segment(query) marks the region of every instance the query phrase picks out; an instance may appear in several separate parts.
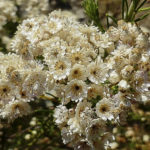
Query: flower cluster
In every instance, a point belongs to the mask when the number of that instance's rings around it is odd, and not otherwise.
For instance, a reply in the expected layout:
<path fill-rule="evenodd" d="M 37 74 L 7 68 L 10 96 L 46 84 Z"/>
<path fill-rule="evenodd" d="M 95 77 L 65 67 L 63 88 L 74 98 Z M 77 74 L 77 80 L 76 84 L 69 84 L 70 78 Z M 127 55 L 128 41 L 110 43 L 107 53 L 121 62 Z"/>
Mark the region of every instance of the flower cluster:
<path fill-rule="evenodd" d="M 4 25 L 9 21 L 16 21 L 16 13 L 17 9 L 14 3 L 12 2 L 14 1 L 6 0 L 0 0 L 0 31 L 1 31 Z"/>
<path fill-rule="evenodd" d="M 13 22 L 12 26 L 15 28 L 18 21 L 22 21 L 24 19 L 29 18 L 35 16 L 43 15 L 47 15 L 49 13 L 50 9 L 49 1 L 47 0 L 11 0 L 0 0 L 0 35 L 0 39 L 2 43 L 6 45 L 7 49 L 11 48 L 10 47 L 10 43 L 11 39 L 10 37 L 13 35 L 7 34 L 10 32 L 6 31 L 5 26 L 6 28 L 8 24 Z M 8 26 L 9 30 L 11 30 L 10 27 L 9 28 Z"/>
<path fill-rule="evenodd" d="M 12 50 L 19 55 L 26 61 L 38 61 L 42 62 L 44 66 L 43 70 L 45 70 L 49 77 L 46 81 L 50 81 L 51 88 L 48 92 L 59 98 L 61 100 L 61 104 L 56 107 L 54 115 L 55 121 L 58 126 L 61 130 L 62 137 L 65 144 L 72 143 L 75 149 L 82 149 L 83 147 L 86 149 L 95 149 L 107 144 L 108 140 L 112 140 L 113 138 L 110 132 L 109 124 L 124 124 L 126 117 L 126 113 L 132 102 L 137 101 L 144 103 L 150 102 L 150 52 L 148 40 L 145 34 L 134 24 L 130 23 L 126 23 L 122 20 L 118 22 L 118 27 L 110 27 L 108 31 L 103 34 L 95 27 L 80 24 L 73 18 L 68 18 L 59 11 L 54 11 L 47 17 L 41 17 L 24 20 L 22 24 L 19 27 L 12 44 Z M 28 84 L 23 84 L 23 86 L 28 85 L 28 93 L 36 88 Z M 45 86 L 42 85 L 40 89 L 36 91 L 36 94 L 40 95 Z M 30 81 L 39 81 L 32 73 L 33 78 Z M 38 75 L 42 75 L 40 71 Z M 42 77 L 38 78 L 42 81 Z M 43 81 L 39 83 L 44 83 Z"/>
<path fill-rule="evenodd" d="M 49 10 L 49 1 L 47 0 L 14 0 L 16 1 L 16 5 L 20 7 L 20 10 L 19 10 L 23 18 L 31 17 L 40 15 L 44 14 L 48 14 L 47 13 Z"/>
<path fill-rule="evenodd" d="M 42 95 L 43 95 L 44 91 L 49 90 L 50 85 L 49 82 L 49 73 L 43 71 L 43 66 L 40 64 L 34 61 L 26 61 L 21 58 L 21 56 L 14 54 L 5 54 L 0 53 L 0 116 L 3 118 L 8 118 L 10 121 L 20 116 L 25 115 L 29 113 L 31 109 L 28 103 L 29 102 Z"/>

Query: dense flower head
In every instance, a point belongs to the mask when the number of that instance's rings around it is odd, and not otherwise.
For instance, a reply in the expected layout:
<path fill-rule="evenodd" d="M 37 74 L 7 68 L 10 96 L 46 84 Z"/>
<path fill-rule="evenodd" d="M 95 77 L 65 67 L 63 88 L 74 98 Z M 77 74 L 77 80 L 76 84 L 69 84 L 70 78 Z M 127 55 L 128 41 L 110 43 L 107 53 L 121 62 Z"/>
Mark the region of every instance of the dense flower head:
<path fill-rule="evenodd" d="M 0 0 L 0 30 L 1 30 L 3 25 L 10 21 L 16 21 L 17 17 L 17 10 L 20 14 L 21 19 L 24 18 L 26 18 L 36 16 L 47 14 L 49 9 L 49 1 L 47 0 L 12 0 Z"/>
<path fill-rule="evenodd" d="M 18 102 L 18 98 L 24 101 L 28 101 L 40 96 L 46 91 L 49 93 L 53 92 L 55 97 L 61 100 L 61 104 L 56 107 L 54 115 L 55 121 L 58 126 L 61 130 L 62 137 L 65 144 L 72 143 L 74 147 L 83 146 L 94 149 L 100 145 L 105 145 L 107 141 L 113 139 L 109 126 L 110 123 L 117 125 L 122 123 L 122 119 L 120 116 L 127 111 L 133 101 L 140 101 L 141 103 L 145 103 L 149 102 L 150 88 L 150 51 L 147 37 L 136 24 L 127 23 L 122 20 L 118 22 L 118 27 L 110 27 L 110 29 L 103 34 L 96 27 L 81 24 L 72 17 L 68 18 L 59 11 L 53 11 L 48 17 L 44 16 L 37 17 L 24 20 L 18 28 L 18 30 L 11 44 L 12 50 L 17 54 L 10 54 L 0 57 L 3 62 L 8 57 L 13 57 L 5 61 L 8 62 L 3 64 L 2 62 L 0 75 L 2 82 L 0 82 L 3 86 L 7 85 L 8 80 L 10 85 L 8 91 L 14 90 L 13 86 L 17 87 L 14 92 L 2 95 L 6 100 L 2 108 L 2 112 L 11 106 L 9 101 Z M 25 96 L 26 98 L 16 97 L 17 88 L 26 93 Z M 9 113 L 2 113 L 2 116 L 10 114 L 13 114 L 14 110 Z M 15 58 L 15 62 L 12 67 L 10 62 Z M 24 112 L 24 109 L 21 105 L 20 113 Z M 15 116 L 19 116 L 17 112 Z"/>
<path fill-rule="evenodd" d="M 43 69 L 43 65 L 36 62 L 32 60 L 30 61 L 25 61 L 21 56 L 14 54 L 9 54 L 11 53 L 6 54 L 0 53 L 0 114 L 3 118 L 7 118 L 12 121 L 16 117 L 24 115 L 29 113 L 26 112 L 29 112 L 30 106 L 28 106 L 28 102 L 35 99 L 35 97 L 39 97 L 44 94 L 45 91 L 50 89 L 50 81 L 46 81 L 49 79 L 49 75 Z M 19 109 L 14 109 L 16 102 Z M 16 113 L 15 111 L 17 111 L 17 115 Z M 12 111 L 10 110 L 13 109 Z"/>

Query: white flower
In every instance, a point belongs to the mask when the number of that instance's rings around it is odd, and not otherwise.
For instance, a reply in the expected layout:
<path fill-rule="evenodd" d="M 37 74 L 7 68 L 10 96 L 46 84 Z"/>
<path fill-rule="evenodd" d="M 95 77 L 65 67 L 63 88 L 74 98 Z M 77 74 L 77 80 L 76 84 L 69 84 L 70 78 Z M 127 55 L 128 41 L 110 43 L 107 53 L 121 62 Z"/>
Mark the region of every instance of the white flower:
<path fill-rule="evenodd" d="M 103 99 L 99 101 L 96 105 L 96 112 L 97 116 L 104 120 L 108 120 L 106 119 L 110 120 L 114 119 L 114 117 L 112 113 L 112 112 L 114 108 L 113 103 L 112 104 L 111 99 L 103 98 Z"/>
<path fill-rule="evenodd" d="M 145 103 L 149 102 L 149 97 L 148 97 L 145 95 L 141 95 L 141 96 L 140 100 L 144 103 Z"/>
<path fill-rule="evenodd" d="M 87 68 L 87 69 L 89 76 L 88 77 L 90 81 L 96 84 L 97 84 L 104 81 L 106 79 L 107 75 L 106 76 L 107 71 L 106 64 L 105 64 L 101 62 L 93 62 L 89 64 Z"/>
<path fill-rule="evenodd" d="M 68 57 L 70 60 L 72 64 L 72 65 L 77 64 L 87 65 L 88 64 L 90 59 L 87 57 L 86 56 L 84 53 L 85 53 L 85 50 L 81 49 L 82 50 L 78 49 L 74 49 L 76 50 L 72 50 L 72 52 L 68 53 Z"/>
<path fill-rule="evenodd" d="M 101 96 L 102 98 L 103 94 L 103 87 L 99 84 L 91 84 L 88 88 L 88 100 L 92 100 L 90 99 L 95 98 L 98 96 Z"/>
<path fill-rule="evenodd" d="M 111 142 L 113 143 L 110 143 L 110 146 L 112 150 L 118 148 L 119 144 L 115 142 Z"/>
<path fill-rule="evenodd" d="M 24 138 L 26 139 L 24 140 L 30 140 L 31 136 L 30 134 L 26 134 Z"/>
<path fill-rule="evenodd" d="M 81 113 L 87 108 L 91 108 L 92 104 L 88 102 L 86 101 L 88 100 L 82 100 L 84 101 L 80 101 L 77 105 L 76 110 L 75 108 L 75 113 L 76 119 L 77 117 L 80 121 L 81 117 Z"/>
<path fill-rule="evenodd" d="M 149 64 L 150 59 L 150 55 L 146 53 L 144 54 L 142 54 L 141 59 L 142 64 L 144 65 Z"/>
<path fill-rule="evenodd" d="M 146 144 L 147 143 L 150 141 L 150 136 L 148 134 L 144 134 L 143 136 L 143 140 Z"/>
<path fill-rule="evenodd" d="M 67 122 L 68 116 L 68 110 L 65 106 L 61 105 L 57 106 L 54 112 L 55 123 L 58 125 L 60 125 L 66 122 Z"/>
<path fill-rule="evenodd" d="M 143 33 L 141 33 L 137 36 L 136 41 L 136 45 L 137 43 L 136 47 L 143 48 L 148 45 L 148 43 L 146 37 Z"/>
<path fill-rule="evenodd" d="M 108 33 L 112 41 L 114 41 L 114 42 L 119 40 L 120 37 L 120 33 L 118 29 L 114 27 L 110 27 L 108 30 Z"/>
<path fill-rule="evenodd" d="M 141 91 L 145 92 L 149 92 L 150 90 L 150 82 L 147 82 L 143 83 L 141 87 Z"/>
<path fill-rule="evenodd" d="M 78 133 L 78 134 L 82 133 L 82 127 L 80 125 L 79 121 L 77 117 L 72 117 L 74 118 L 70 118 L 67 123 L 69 126 L 70 132 L 74 133 Z"/>
<path fill-rule="evenodd" d="M 88 48 L 85 52 L 85 54 L 87 58 L 89 61 L 90 62 L 91 62 L 96 59 L 97 55 L 96 51 L 92 51 L 94 50 L 92 48 Z M 103 49 L 99 49 L 99 53 L 103 56 L 104 50 Z"/>
<path fill-rule="evenodd" d="M 46 30 L 52 34 L 55 34 L 61 30 L 63 26 L 62 22 L 63 21 L 57 18 L 54 18 L 50 16 L 49 15 L 49 19 L 48 22 L 45 23 L 45 27 L 48 28 Z"/>
<path fill-rule="evenodd" d="M 98 32 L 100 33 L 95 33 L 97 34 L 93 33 L 90 38 L 91 42 L 93 42 L 97 47 L 108 48 L 114 43 L 110 41 L 109 36 L 107 33 L 101 34 L 103 33 Z"/>
<path fill-rule="evenodd" d="M 38 123 L 34 120 L 31 120 L 30 122 L 30 126 L 34 126 Z"/>
<path fill-rule="evenodd" d="M 69 80 L 77 79 L 80 80 L 84 80 L 82 81 L 86 80 L 87 76 L 87 72 L 86 71 L 85 66 L 79 64 L 75 64 L 72 69 L 71 68 L 70 75 L 68 77 Z"/>
<path fill-rule="evenodd" d="M 69 75 L 71 67 L 70 61 L 65 58 L 61 57 L 57 59 L 50 63 L 52 64 L 49 64 L 49 68 L 50 72 L 53 76 L 55 80 L 59 80 L 64 79 Z"/>
<path fill-rule="evenodd" d="M 27 39 L 29 40 L 31 39 L 28 39 L 31 35 L 32 37 L 32 31 L 37 29 L 39 27 L 37 22 L 35 18 L 31 18 L 24 20 L 22 23 L 22 29 L 20 31 L 21 34 L 25 35 Z"/>
<path fill-rule="evenodd" d="M 123 78 L 129 78 L 130 77 L 133 70 L 134 69 L 133 66 L 129 65 L 125 66 L 121 71 L 121 74 Z"/>
<path fill-rule="evenodd" d="M 39 47 L 42 49 L 44 49 L 43 54 L 44 52 L 44 59 L 46 62 L 48 64 L 55 60 L 56 59 L 62 56 L 64 57 L 65 53 L 66 53 L 65 51 L 67 47 L 67 46 L 66 42 L 60 39 L 60 37 L 55 36 L 57 37 L 52 37 L 52 38 L 48 40 L 42 41 L 39 43 Z"/>
<path fill-rule="evenodd" d="M 87 87 L 85 83 L 81 80 L 75 80 L 77 79 L 70 81 L 67 85 L 65 90 L 66 94 L 66 98 L 71 98 L 72 101 L 80 101 L 87 97 Z"/>
<path fill-rule="evenodd" d="M 115 84 L 120 81 L 120 77 L 118 73 L 114 70 L 114 72 L 113 70 L 110 74 L 109 81 L 113 84 Z"/>
<path fill-rule="evenodd" d="M 9 82 L 6 80 L 2 80 L 1 78 L 0 83 L 0 100 L 6 102 L 7 100 L 11 100 L 15 98 L 15 94 L 16 94 L 15 90 L 15 86 L 14 86 Z"/>
<path fill-rule="evenodd" d="M 118 85 L 120 90 L 126 90 L 130 88 L 130 86 L 127 82 L 126 80 L 121 80 Z"/>
<path fill-rule="evenodd" d="M 105 135 L 106 131 L 106 126 L 105 121 L 99 118 L 96 119 L 93 119 L 90 123 L 88 127 L 86 129 L 85 134 L 86 132 L 86 137 L 89 143 L 92 144 L 93 144 L 93 141 L 98 138 L 102 139 L 100 138 L 104 136 L 102 135 Z"/>
<path fill-rule="evenodd" d="M 138 101 L 141 101 L 145 104 L 150 101 L 150 89 L 149 91 L 150 87 L 150 82 L 146 82 L 144 83 L 139 87 L 137 89 L 140 94 L 140 98 L 139 96 Z"/>
<path fill-rule="evenodd" d="M 57 98 L 58 96 L 61 100 L 63 105 L 65 105 L 69 103 L 70 102 L 70 98 L 66 98 L 65 96 L 65 92 L 66 86 L 65 84 L 62 84 L 58 83 L 60 84 L 55 84 L 54 90 L 50 92 L 54 94 L 52 95 L 56 95 Z"/>
<path fill-rule="evenodd" d="M 61 129 L 61 133 L 62 139 L 64 144 L 66 144 L 74 140 L 75 138 L 75 133 L 74 135 L 71 131 L 70 133 L 69 126 L 68 128 L 64 127 Z"/>
<path fill-rule="evenodd" d="M 16 101 L 12 101 L 8 103 L 0 114 L 0 116 L 2 116 L 4 118 L 9 118 L 7 119 L 12 120 L 16 118 L 21 117 L 24 115 L 28 115 L 31 111 L 31 109 L 28 103 L 25 102 L 20 100 L 14 100 Z"/>
<path fill-rule="evenodd" d="M 31 98 L 41 96 L 44 92 L 44 91 L 46 88 L 46 73 L 39 70 L 39 71 L 32 72 L 32 73 L 27 76 L 22 86 L 22 91 L 24 91 L 28 97 L 29 96 Z"/>
<path fill-rule="evenodd" d="M 94 115 L 94 110 L 90 107 L 85 107 L 84 111 L 81 111 L 80 114 L 80 124 L 84 130 L 85 129 L 87 128 L 85 127 L 89 127 L 88 126 L 91 122 L 94 117 L 95 113 Z"/>

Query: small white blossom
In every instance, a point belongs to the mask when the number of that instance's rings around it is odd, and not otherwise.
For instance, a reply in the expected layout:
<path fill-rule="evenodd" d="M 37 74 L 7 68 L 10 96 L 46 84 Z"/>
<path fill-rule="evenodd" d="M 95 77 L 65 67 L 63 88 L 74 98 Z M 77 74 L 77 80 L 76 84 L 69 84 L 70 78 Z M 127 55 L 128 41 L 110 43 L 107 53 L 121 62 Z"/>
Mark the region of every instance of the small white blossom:
<path fill-rule="evenodd" d="M 55 120 L 56 118 L 55 123 L 58 125 L 60 125 L 66 122 L 67 122 L 68 116 L 69 115 L 68 110 L 65 106 L 61 105 L 57 106 L 57 108 L 55 109 L 54 116 Z"/>
<path fill-rule="evenodd" d="M 130 84 L 129 86 L 126 80 L 121 80 L 118 85 L 120 90 L 126 90 L 130 88 Z"/>

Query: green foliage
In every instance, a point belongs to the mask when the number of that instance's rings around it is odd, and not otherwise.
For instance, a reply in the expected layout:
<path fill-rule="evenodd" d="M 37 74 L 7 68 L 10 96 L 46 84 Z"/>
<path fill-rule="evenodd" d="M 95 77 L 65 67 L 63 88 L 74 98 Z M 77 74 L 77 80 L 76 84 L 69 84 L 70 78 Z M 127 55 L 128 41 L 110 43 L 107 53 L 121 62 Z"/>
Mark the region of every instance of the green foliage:
<path fill-rule="evenodd" d="M 136 17 L 139 13 L 144 11 L 145 12 L 150 10 L 150 7 L 142 8 L 147 1 L 148 0 L 143 0 L 141 3 L 141 0 L 131 0 L 130 2 L 127 0 L 122 0 L 122 19 L 126 21 L 127 22 L 137 22 L 142 20 L 146 18 L 150 13 L 150 12 L 147 13 L 142 16 L 136 18 Z M 100 19 L 99 12 L 98 1 L 96 0 L 83 0 L 83 7 L 85 11 L 85 12 L 89 18 L 94 24 L 95 26 L 99 27 L 100 31 L 104 33 L 105 31 L 105 30 L 102 24 Z M 107 13 L 106 12 L 107 27 L 109 28 L 110 25 L 109 20 L 110 18 L 113 22 L 113 23 L 117 25 L 117 20 L 116 18 L 112 16 Z"/>
<path fill-rule="evenodd" d="M 93 22 L 95 26 L 96 24 L 97 28 L 98 26 L 101 32 L 105 32 L 104 28 L 101 23 L 99 15 L 98 1 L 96 0 L 84 0 L 83 2 L 83 6 L 85 10 L 85 12 L 91 21 L 93 21 Z"/>
<path fill-rule="evenodd" d="M 66 105 L 67 109 L 74 108 L 76 107 L 76 102 L 71 101 Z"/>
<path fill-rule="evenodd" d="M 15 32 L 16 32 L 17 28 L 17 27 L 19 23 L 17 22 L 13 23 L 15 22 L 8 22 L 7 24 L 3 26 L 3 29 L 6 35 L 10 36 L 8 37 L 13 37 Z"/>
<path fill-rule="evenodd" d="M 109 54 L 107 51 L 107 50 L 104 51 L 104 55 L 103 59 L 107 59 L 106 58 Z M 108 26 L 109 28 L 109 25 Z"/>
<path fill-rule="evenodd" d="M 5 53 L 6 55 L 7 51 L 4 44 L 2 42 L 0 38 L 0 52 Z"/>
<path fill-rule="evenodd" d="M 113 85 L 111 88 L 112 92 L 114 95 L 118 93 L 118 85 Z"/>
<path fill-rule="evenodd" d="M 126 0 L 122 0 L 122 19 L 123 19 L 128 22 L 137 22 L 142 20 L 147 17 L 150 13 L 145 14 L 142 16 L 138 18 L 135 17 L 137 16 L 139 12 L 146 11 L 150 10 L 150 7 L 145 8 L 141 8 L 145 5 L 143 4 L 146 4 L 147 0 L 143 0 L 141 3 L 141 0 L 131 0 L 130 5 L 129 2 Z"/>
<path fill-rule="evenodd" d="M 117 19 L 114 17 L 108 14 L 106 14 L 107 20 L 107 25 L 108 29 L 110 25 L 109 22 L 109 17 L 117 26 Z"/>
<path fill-rule="evenodd" d="M 107 80 L 101 85 L 105 84 L 103 85 L 107 84 L 110 84 L 110 81 Z"/>
<path fill-rule="evenodd" d="M 98 102 L 102 99 L 101 96 L 98 95 L 96 98 L 92 98 L 90 101 L 92 104 L 93 109 L 94 108 Z"/>
<path fill-rule="evenodd" d="M 2 33 L 1 32 L 2 36 L 4 33 L 4 35 L 10 37 L 8 38 L 12 38 L 13 37 L 15 32 L 16 32 L 18 24 L 18 22 L 13 23 L 15 22 L 6 22 L 8 23 L 3 26 L 3 31 L 1 31 Z M 7 53 L 8 53 L 6 49 L 5 45 L 0 38 L 0 52 L 2 52 L 6 54 Z"/>

